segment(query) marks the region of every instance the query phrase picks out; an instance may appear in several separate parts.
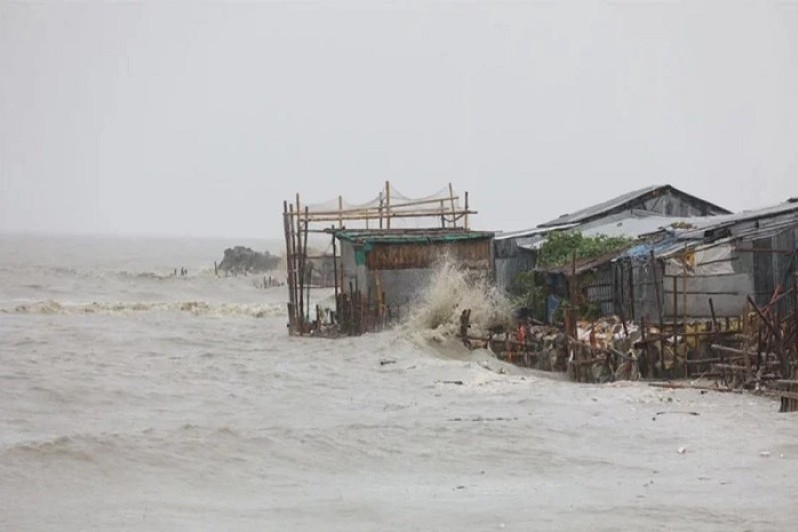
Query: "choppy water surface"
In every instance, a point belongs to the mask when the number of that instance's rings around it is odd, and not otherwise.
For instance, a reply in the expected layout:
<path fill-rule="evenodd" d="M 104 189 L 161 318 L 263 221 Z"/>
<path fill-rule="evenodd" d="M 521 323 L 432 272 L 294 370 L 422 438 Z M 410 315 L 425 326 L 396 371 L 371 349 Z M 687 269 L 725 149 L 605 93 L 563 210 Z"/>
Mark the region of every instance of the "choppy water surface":
<path fill-rule="evenodd" d="M 749 396 L 654 389 L 642 384 L 578 385 L 499 363 L 484 352 L 468 353 L 444 338 L 410 326 L 386 333 L 336 341 L 288 338 L 284 323 L 285 288 L 258 289 L 254 278 L 215 278 L 210 271 L 225 247 L 241 242 L 25 238 L 3 236 L 0 258 L 0 528 L 6 530 L 408 530 L 687 530 L 792 530 L 798 516 L 798 417 L 779 413 L 771 400 Z M 168 275 L 180 266 L 190 269 L 187 278 Z"/>

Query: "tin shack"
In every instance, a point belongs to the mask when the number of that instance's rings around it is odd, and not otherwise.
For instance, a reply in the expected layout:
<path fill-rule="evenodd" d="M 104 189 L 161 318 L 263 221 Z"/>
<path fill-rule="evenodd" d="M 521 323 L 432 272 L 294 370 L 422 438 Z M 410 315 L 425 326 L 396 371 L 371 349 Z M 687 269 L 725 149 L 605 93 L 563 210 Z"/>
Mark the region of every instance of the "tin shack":
<path fill-rule="evenodd" d="M 437 263 L 443 260 L 447 260 L 471 272 L 476 276 L 493 277 L 493 233 L 455 228 L 433 228 L 429 229 L 387 229 L 337 230 L 334 234 L 340 246 L 341 280 L 339 310 L 345 315 L 347 311 L 344 307 L 353 302 L 361 307 L 358 313 L 383 318 L 399 317 L 407 311 L 407 307 L 429 283 Z"/>
<path fill-rule="evenodd" d="M 648 217 L 639 219 L 628 218 L 621 223 L 594 227 L 582 233 L 588 236 L 599 234 L 628 236 L 638 241 L 627 249 L 557 267 L 539 269 L 550 279 L 549 284 L 557 287 L 559 298 L 568 296 L 573 275 L 585 301 L 595 306 L 601 315 L 617 315 L 636 321 L 644 320 L 649 323 L 682 323 L 719 317 L 738 317 L 742 315 L 749 297 L 759 306 L 777 303 L 779 312 L 784 316 L 793 311 L 793 298 L 783 297 L 793 289 L 798 268 L 798 201 L 793 199 L 781 204 L 735 214 L 679 218 Z"/>
<path fill-rule="evenodd" d="M 611 230 L 613 235 L 636 236 L 641 224 L 651 226 L 651 222 L 667 222 L 668 218 L 709 217 L 731 212 L 706 200 L 690 195 L 670 185 L 653 185 L 629 192 L 603 202 L 566 214 L 530 229 L 499 234 L 495 237 L 496 276 L 497 286 L 504 290 L 509 288 L 518 274 L 535 268 L 538 248 L 552 231 L 577 231 L 586 234 L 593 228 L 602 228 L 592 234 L 608 234 Z"/>

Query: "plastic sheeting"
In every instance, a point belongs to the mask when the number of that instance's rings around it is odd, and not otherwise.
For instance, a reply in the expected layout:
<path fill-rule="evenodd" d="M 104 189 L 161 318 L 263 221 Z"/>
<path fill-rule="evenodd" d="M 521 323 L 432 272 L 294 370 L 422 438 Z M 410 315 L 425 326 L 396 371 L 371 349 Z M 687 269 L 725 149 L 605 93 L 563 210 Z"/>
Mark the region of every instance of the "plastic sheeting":
<path fill-rule="evenodd" d="M 734 249 L 729 243 L 700 249 L 690 249 L 681 254 L 677 254 L 665 261 L 665 271 L 666 275 L 709 275 L 722 275 L 735 273 L 732 260 Z"/>

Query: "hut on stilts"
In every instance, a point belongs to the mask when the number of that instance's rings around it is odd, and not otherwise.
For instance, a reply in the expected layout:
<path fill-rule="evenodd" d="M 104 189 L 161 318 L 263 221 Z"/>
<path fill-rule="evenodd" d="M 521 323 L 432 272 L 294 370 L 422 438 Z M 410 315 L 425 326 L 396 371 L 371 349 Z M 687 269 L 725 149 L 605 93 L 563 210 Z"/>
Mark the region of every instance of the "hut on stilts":
<path fill-rule="evenodd" d="M 406 314 L 408 305 L 430 279 L 434 263 L 444 254 L 462 267 L 484 275 L 492 275 L 493 233 L 469 230 L 469 216 L 477 213 L 470 209 L 468 191 L 462 197 L 455 192 L 451 184 L 434 194 L 421 198 L 410 198 L 396 191 L 388 180 L 373 201 L 353 205 L 339 196 L 336 200 L 318 204 L 303 204 L 298 193 L 294 202 L 284 201 L 283 216 L 286 246 L 288 301 L 288 330 L 292 335 L 354 335 L 377 330 Z M 310 234 L 322 234 L 331 237 L 333 254 L 335 308 L 325 311 L 319 305 L 311 305 L 309 284 L 311 258 L 309 254 L 308 239 Z"/>

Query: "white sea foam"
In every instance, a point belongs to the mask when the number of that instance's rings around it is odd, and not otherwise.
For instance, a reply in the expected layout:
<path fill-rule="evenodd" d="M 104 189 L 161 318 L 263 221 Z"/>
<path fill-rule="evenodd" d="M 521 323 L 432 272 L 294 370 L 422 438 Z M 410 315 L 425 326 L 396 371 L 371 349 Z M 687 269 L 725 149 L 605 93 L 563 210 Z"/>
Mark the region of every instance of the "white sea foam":
<path fill-rule="evenodd" d="M 407 321 L 407 326 L 430 339 L 440 340 L 454 337 L 459 331 L 462 310 L 470 310 L 471 334 L 485 335 L 489 329 L 498 326 L 510 326 L 512 322 L 512 308 L 507 298 L 484 277 L 475 275 L 467 270 L 460 268 L 452 261 L 444 258 L 436 266 L 428 288 L 421 291 L 421 295 Z"/>
<path fill-rule="evenodd" d="M 79 304 L 71 303 L 63 303 L 51 300 L 16 305 L 11 308 L 0 309 L 0 313 L 11 314 L 89 314 L 120 315 L 151 312 L 184 312 L 199 316 L 241 316 L 258 318 L 279 316 L 285 313 L 285 306 L 281 304 L 255 304 L 211 303 L 200 301 L 163 302 L 96 302 Z"/>

